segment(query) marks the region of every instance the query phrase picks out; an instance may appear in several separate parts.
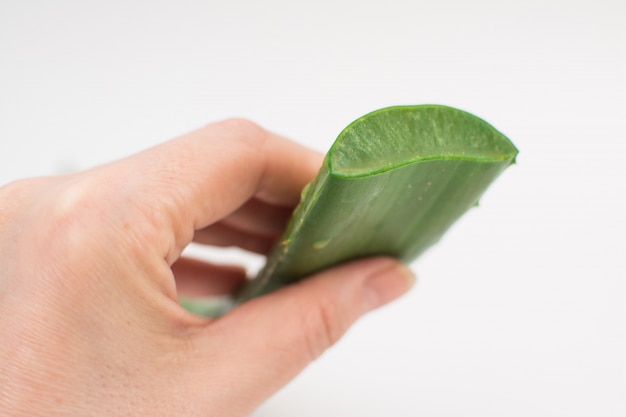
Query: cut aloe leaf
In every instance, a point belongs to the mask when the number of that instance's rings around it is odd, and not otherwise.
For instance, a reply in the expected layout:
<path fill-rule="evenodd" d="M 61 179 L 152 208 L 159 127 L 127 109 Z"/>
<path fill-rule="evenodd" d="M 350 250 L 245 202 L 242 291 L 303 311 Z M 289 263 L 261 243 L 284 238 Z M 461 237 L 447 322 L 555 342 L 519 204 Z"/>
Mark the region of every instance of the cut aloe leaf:
<path fill-rule="evenodd" d="M 391 107 L 375 111 L 356 120 L 342 131 L 329 151 L 317 178 L 307 186 L 283 236 L 273 250 L 259 276 L 244 287 L 238 297 L 238 303 L 264 294 L 337 264 L 350 260 L 375 255 L 386 255 L 410 262 L 439 240 L 455 221 L 478 202 L 479 198 L 504 169 L 513 163 L 518 152 L 510 140 L 482 119 L 460 110 L 437 105 Z"/>
<path fill-rule="evenodd" d="M 229 297 L 208 297 L 204 298 L 184 298 L 180 299 L 180 305 L 188 311 L 197 315 L 209 317 L 218 317 L 223 315 L 233 307 L 233 300 Z"/>

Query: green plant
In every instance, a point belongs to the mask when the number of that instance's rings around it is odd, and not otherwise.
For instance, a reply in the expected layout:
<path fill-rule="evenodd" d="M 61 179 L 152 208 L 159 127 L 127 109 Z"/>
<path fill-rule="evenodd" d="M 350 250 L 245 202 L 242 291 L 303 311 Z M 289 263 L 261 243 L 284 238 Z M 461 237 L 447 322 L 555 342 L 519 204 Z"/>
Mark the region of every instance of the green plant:
<path fill-rule="evenodd" d="M 372 112 L 356 120 L 342 131 L 329 151 L 316 179 L 303 190 L 302 198 L 283 236 L 275 246 L 259 276 L 244 287 L 236 299 L 239 303 L 269 292 L 326 268 L 352 259 L 374 255 L 389 255 L 408 262 L 414 259 L 439 240 L 452 224 L 477 203 L 482 194 L 504 169 L 513 163 L 518 152 L 510 140 L 486 122 L 464 111 L 440 105 L 418 105 L 389 107 Z"/>

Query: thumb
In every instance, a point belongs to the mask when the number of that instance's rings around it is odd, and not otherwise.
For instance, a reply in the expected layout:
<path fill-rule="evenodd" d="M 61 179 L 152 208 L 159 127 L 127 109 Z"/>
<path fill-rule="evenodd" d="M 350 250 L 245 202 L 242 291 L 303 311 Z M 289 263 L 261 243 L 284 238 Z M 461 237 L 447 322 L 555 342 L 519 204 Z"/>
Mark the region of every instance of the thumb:
<path fill-rule="evenodd" d="M 245 380 L 250 382 L 253 397 L 262 388 L 264 392 L 261 401 L 270 396 L 293 378 L 305 367 L 336 342 L 357 319 L 366 313 L 397 298 L 409 290 L 415 281 L 414 275 L 405 265 L 393 259 L 380 257 L 352 262 L 330 269 L 311 278 L 292 285 L 276 292 L 247 302 L 211 324 L 221 329 L 222 342 L 228 343 L 230 356 L 236 366 L 243 368 L 233 370 L 234 374 L 246 374 Z"/>

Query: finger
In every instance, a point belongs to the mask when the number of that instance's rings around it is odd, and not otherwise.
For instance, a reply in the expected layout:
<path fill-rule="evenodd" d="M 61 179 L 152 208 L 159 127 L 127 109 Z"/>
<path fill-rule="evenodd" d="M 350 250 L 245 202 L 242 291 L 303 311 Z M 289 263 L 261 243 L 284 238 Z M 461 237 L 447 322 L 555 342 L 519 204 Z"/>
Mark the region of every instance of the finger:
<path fill-rule="evenodd" d="M 212 331 L 219 332 L 224 344 L 232 347 L 228 354 L 238 368 L 230 370 L 233 375 L 246 375 L 241 384 L 251 384 L 249 392 L 258 391 L 260 395 L 270 395 L 298 374 L 303 368 L 336 342 L 359 317 L 371 310 L 389 302 L 403 294 L 411 287 L 414 280 L 412 273 L 403 265 L 394 260 L 386 258 L 375 258 L 351 263 L 329 270 L 309 279 L 244 304 L 210 325 L 198 343 L 205 343 L 209 351 L 212 341 Z"/>
<path fill-rule="evenodd" d="M 236 266 L 216 265 L 201 261 L 189 258 L 181 258 L 171 266 L 175 278 L 178 295 L 184 297 L 201 297 L 219 295 L 231 294 L 245 282 L 246 278 L 246 269 Z"/>
<path fill-rule="evenodd" d="M 269 253 L 276 239 L 272 237 L 253 235 L 229 226 L 221 222 L 203 229 L 196 231 L 192 241 L 197 243 L 222 247 L 237 247 L 254 253 L 263 254 Z"/>
<path fill-rule="evenodd" d="M 158 195 L 168 192 L 181 203 L 177 209 L 192 219 L 197 230 L 229 214 L 254 195 L 268 203 L 288 206 L 297 204 L 301 190 L 315 175 L 321 166 L 322 156 L 318 153 L 263 129 L 250 122 L 239 120 L 229 120 L 210 125 L 132 157 L 132 165 L 143 167 L 143 177 L 155 179 L 143 185 L 150 187 L 159 186 L 153 191 Z M 164 190 L 164 185 L 170 189 Z"/>
<path fill-rule="evenodd" d="M 257 199 L 251 199 L 239 209 L 224 219 L 203 229 L 196 231 L 193 240 L 194 242 L 209 245 L 225 247 L 235 246 L 259 254 L 267 254 L 284 229 L 293 209 L 264 203 Z"/>
<path fill-rule="evenodd" d="M 250 200 L 241 207 L 227 217 L 222 220 L 223 223 L 239 230 L 253 234 L 271 237 L 276 237 L 281 234 L 292 212 L 293 207 L 277 206 L 265 203 L 255 198 Z"/>

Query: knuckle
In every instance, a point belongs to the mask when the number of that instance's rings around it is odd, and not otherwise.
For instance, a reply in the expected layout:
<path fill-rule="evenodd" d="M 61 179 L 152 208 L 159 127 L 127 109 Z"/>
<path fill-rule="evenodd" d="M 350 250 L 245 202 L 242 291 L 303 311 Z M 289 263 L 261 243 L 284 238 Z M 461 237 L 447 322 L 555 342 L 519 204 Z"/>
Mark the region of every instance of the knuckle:
<path fill-rule="evenodd" d="M 317 359 L 322 353 L 337 342 L 345 332 L 348 326 L 347 322 L 341 313 L 338 305 L 331 300 L 326 298 L 309 307 L 303 316 L 303 322 L 301 327 L 306 350 L 310 361 Z"/>
<path fill-rule="evenodd" d="M 105 197 L 103 187 L 98 187 L 90 181 L 81 177 L 79 180 L 69 181 L 59 186 L 52 197 L 48 211 L 52 219 L 52 223 L 65 227 L 70 226 L 78 222 L 82 223 L 85 216 L 89 216 L 94 209 L 100 212 Z M 93 213 L 94 217 L 97 214 Z"/>
<path fill-rule="evenodd" d="M 119 192 L 120 188 L 106 176 L 95 173 L 88 175 L 79 174 L 57 179 L 54 183 L 51 183 L 41 195 L 41 199 L 33 214 L 33 218 L 37 225 L 38 236 L 42 241 L 46 242 L 51 251 L 59 250 L 66 254 L 73 251 L 98 248 L 111 245 L 114 235 L 119 229 L 121 221 L 121 216 L 126 212 L 120 209 Z"/>
<path fill-rule="evenodd" d="M 91 189 L 84 181 L 59 185 L 49 197 L 48 202 L 40 205 L 38 216 L 40 238 L 49 243 L 49 250 L 53 252 L 62 253 L 66 256 L 79 248 L 87 248 L 94 239 L 86 239 L 93 234 L 93 228 L 105 219 L 99 212 L 92 210 L 98 207 L 98 198 L 97 191 Z"/>

